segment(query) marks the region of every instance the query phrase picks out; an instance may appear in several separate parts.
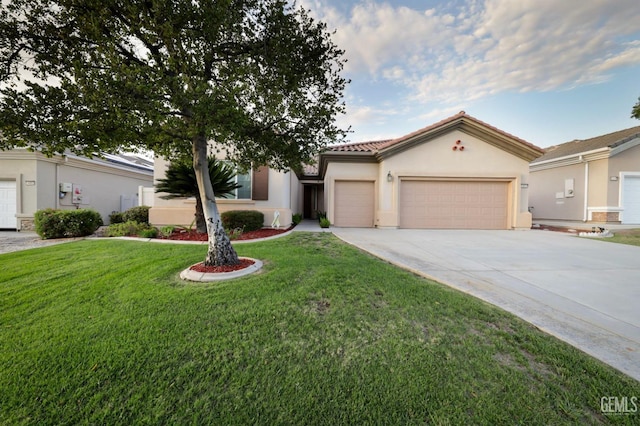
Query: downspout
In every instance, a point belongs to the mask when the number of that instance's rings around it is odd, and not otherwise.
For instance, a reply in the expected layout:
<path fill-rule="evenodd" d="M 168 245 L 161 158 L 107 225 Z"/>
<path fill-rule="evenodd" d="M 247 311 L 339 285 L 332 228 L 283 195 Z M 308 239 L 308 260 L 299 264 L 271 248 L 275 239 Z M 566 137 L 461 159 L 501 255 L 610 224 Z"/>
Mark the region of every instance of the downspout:
<path fill-rule="evenodd" d="M 581 157 L 582 161 L 584 161 L 585 167 L 585 173 L 584 196 L 584 208 L 583 221 L 586 222 L 588 221 L 588 201 L 589 183 L 588 181 L 589 177 L 589 164 L 587 160 L 586 162 L 582 156 Z"/>

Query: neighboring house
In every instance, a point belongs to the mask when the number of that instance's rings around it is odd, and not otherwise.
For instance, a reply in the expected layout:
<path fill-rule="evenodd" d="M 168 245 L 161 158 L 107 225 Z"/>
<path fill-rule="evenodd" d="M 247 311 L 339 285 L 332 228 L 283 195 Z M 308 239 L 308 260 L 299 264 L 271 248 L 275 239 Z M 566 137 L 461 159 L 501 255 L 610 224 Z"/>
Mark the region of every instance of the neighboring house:
<path fill-rule="evenodd" d="M 544 155 L 532 162 L 530 166 L 530 204 L 533 217 L 540 220 L 545 219 L 607 223 L 640 224 L 640 126 L 584 140 L 576 140 L 548 148 Z"/>
<path fill-rule="evenodd" d="M 318 211 L 325 213 L 334 226 L 349 227 L 478 229 L 527 229 L 531 227 L 531 215 L 528 210 L 529 163 L 544 152 L 539 148 L 461 112 L 447 119 L 398 139 L 333 146 L 320 155 L 317 165 L 305 167 L 299 175 L 262 169 L 243 177 L 242 181 L 247 185 L 244 195 L 235 200 L 218 200 L 220 210 L 255 209 L 265 213 L 265 227 L 270 225 L 275 211 L 279 211 L 282 227 L 291 224 L 291 213 L 300 213 L 307 218 L 315 218 Z M 193 219 L 195 200 L 162 200 L 159 193 L 149 214 L 153 224 L 189 224 Z M 164 177 L 166 163 L 156 160 L 155 179 Z M 259 185 L 263 190 L 258 197 L 256 189 Z"/>
<path fill-rule="evenodd" d="M 92 208 L 100 213 L 105 223 L 108 223 L 110 213 L 137 205 L 137 194 L 140 187 L 153 185 L 153 167 L 151 162 L 133 155 L 104 155 L 104 159 L 95 158 L 91 159 L 71 154 L 48 157 L 38 152 L 32 152 L 25 149 L 16 149 L 8 151 L 0 151 L 0 229 L 33 230 L 34 212 L 47 208 L 65 209 Z"/>

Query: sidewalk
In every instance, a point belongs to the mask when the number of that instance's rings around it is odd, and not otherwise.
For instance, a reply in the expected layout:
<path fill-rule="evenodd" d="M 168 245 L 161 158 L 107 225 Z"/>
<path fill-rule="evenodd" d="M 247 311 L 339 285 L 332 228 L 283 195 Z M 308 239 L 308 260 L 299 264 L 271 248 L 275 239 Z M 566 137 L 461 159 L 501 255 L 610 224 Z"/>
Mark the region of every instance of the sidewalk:
<path fill-rule="evenodd" d="M 308 219 L 304 219 L 304 220 L 294 227 L 293 230 L 295 232 L 331 232 L 331 228 L 321 228 L 317 220 Z"/>

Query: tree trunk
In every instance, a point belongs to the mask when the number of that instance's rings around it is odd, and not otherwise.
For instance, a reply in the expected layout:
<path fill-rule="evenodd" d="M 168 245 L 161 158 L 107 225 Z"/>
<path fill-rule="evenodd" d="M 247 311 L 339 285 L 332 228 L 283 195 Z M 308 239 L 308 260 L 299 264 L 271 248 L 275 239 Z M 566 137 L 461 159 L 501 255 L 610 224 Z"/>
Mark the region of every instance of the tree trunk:
<path fill-rule="evenodd" d="M 217 206 L 209 173 L 207 155 L 207 143 L 206 138 L 202 135 L 194 137 L 193 146 L 193 153 L 194 169 L 201 199 L 205 218 L 208 236 L 208 252 L 204 264 L 208 266 L 212 266 L 235 265 L 239 263 L 237 254 L 232 246 L 230 241 L 224 230 L 219 212 Z"/>
<path fill-rule="evenodd" d="M 199 233 L 207 233 L 207 228 L 205 216 L 203 210 L 202 200 L 200 195 L 198 194 L 195 196 L 196 200 L 196 208 L 195 217 L 196 231 Z"/>

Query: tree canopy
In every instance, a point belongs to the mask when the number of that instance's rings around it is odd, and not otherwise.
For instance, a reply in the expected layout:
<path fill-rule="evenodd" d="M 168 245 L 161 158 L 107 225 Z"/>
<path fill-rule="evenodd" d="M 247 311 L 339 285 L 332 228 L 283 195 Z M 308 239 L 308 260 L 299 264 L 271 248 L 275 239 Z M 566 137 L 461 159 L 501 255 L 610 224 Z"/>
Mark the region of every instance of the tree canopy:
<path fill-rule="evenodd" d="M 340 75 L 343 64 L 342 53 L 331 41 L 325 25 L 312 19 L 305 10 L 282 0 L 14 0 L 2 5 L 0 16 L 0 106 L 2 139 L 0 147 L 26 146 L 39 149 L 46 153 L 61 153 L 67 150 L 86 155 L 98 152 L 143 147 L 169 157 L 176 153 L 191 153 L 194 138 L 199 136 L 226 148 L 229 158 L 246 167 L 252 163 L 267 164 L 280 169 L 295 167 L 308 160 L 328 143 L 342 139 L 346 133 L 334 124 L 335 116 L 343 111 L 342 94 L 346 81 Z"/>
<path fill-rule="evenodd" d="M 342 140 L 346 133 L 335 124 L 336 116 L 344 112 L 342 93 L 348 81 L 340 76 L 344 63 L 343 52 L 333 43 L 324 23 L 315 21 L 304 9 L 286 0 L 11 0 L 0 4 L 0 149 L 27 147 L 49 154 L 70 151 L 84 155 L 128 149 L 149 149 L 167 158 L 191 154 L 208 227 L 210 245 L 205 265 L 237 264 L 237 257 L 222 228 L 207 168 L 208 145 L 212 140 L 218 149 L 224 149 L 226 158 L 243 167 L 267 164 L 282 171 L 312 161 L 316 153 L 328 144 Z"/>

